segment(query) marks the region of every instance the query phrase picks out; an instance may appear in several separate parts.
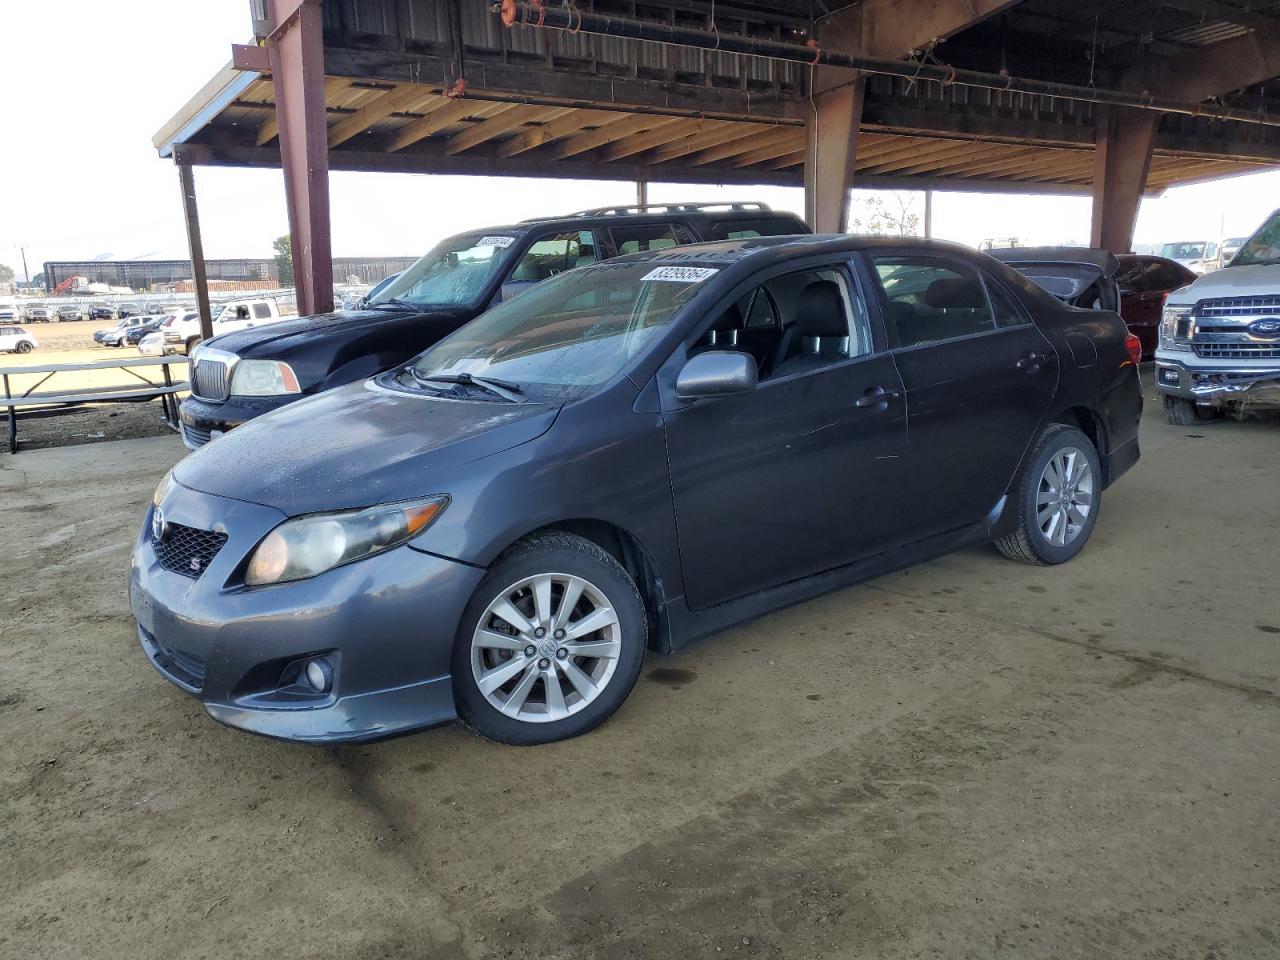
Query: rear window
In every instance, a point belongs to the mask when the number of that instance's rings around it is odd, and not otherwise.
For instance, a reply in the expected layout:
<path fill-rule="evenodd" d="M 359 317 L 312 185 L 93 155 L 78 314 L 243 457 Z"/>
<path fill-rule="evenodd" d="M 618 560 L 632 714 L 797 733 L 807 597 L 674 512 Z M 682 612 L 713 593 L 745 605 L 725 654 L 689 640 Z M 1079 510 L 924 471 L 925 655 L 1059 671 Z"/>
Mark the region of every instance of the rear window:
<path fill-rule="evenodd" d="M 269 318 L 271 315 L 270 307 L 264 303 L 255 303 L 253 306 L 253 316 L 258 319 Z"/>

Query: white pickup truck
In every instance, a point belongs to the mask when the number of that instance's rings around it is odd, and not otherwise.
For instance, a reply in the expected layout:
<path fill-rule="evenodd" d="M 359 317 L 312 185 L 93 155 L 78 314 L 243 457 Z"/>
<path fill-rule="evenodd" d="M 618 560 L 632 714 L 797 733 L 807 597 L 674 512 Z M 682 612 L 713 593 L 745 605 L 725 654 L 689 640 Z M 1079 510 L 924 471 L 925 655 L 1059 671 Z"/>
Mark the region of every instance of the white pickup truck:
<path fill-rule="evenodd" d="M 211 305 L 213 336 L 267 324 L 283 319 L 275 298 L 257 298 L 222 302 Z M 186 310 L 161 323 L 159 329 L 143 338 L 138 349 L 143 355 L 154 356 L 183 352 L 189 355 L 202 338 L 198 313 Z"/>
<path fill-rule="evenodd" d="M 1164 311 L 1156 356 L 1156 382 L 1170 423 L 1183 426 L 1229 414 L 1239 417 L 1259 408 L 1280 409 L 1280 211 L 1274 212 L 1225 267 L 1199 278 L 1191 284 L 1169 294 Z"/>

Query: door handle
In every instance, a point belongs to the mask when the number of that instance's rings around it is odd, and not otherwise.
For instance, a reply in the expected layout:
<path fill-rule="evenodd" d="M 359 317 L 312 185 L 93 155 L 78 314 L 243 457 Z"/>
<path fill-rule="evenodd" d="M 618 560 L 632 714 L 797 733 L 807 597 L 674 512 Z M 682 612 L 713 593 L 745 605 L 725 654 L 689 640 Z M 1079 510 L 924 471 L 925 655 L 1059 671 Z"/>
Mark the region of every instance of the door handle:
<path fill-rule="evenodd" d="M 1032 352 L 1019 359 L 1016 364 L 1017 368 L 1031 374 L 1035 374 L 1039 372 L 1042 366 L 1049 366 L 1052 358 L 1048 354 L 1044 354 Z"/>
<path fill-rule="evenodd" d="M 873 409 L 879 411 L 888 410 L 889 401 L 899 398 L 902 394 L 898 391 L 887 391 L 881 386 L 877 386 L 868 390 L 864 395 L 855 401 L 855 407 L 863 409 Z"/>

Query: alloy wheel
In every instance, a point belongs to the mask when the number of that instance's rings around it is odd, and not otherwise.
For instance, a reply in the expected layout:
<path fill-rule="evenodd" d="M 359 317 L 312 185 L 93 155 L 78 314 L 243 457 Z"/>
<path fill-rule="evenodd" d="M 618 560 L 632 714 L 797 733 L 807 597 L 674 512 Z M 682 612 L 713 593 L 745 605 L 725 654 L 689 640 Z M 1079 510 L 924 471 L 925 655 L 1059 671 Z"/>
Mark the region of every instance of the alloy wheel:
<path fill-rule="evenodd" d="M 596 700 L 614 675 L 623 646 L 618 614 L 603 592 L 588 580 L 570 574 L 548 573 L 525 578 L 499 592 L 482 613 L 471 641 L 471 672 L 480 691 L 493 708 L 514 719 L 536 723 L 557 721 L 577 713 Z"/>
<path fill-rule="evenodd" d="M 1074 542 L 1085 528 L 1094 504 L 1094 475 L 1088 458 L 1084 452 L 1075 447 L 1064 447 L 1053 454 L 1044 468 L 1039 482 L 1036 504 L 1036 518 L 1041 534 L 1049 544 L 1061 547 Z"/>

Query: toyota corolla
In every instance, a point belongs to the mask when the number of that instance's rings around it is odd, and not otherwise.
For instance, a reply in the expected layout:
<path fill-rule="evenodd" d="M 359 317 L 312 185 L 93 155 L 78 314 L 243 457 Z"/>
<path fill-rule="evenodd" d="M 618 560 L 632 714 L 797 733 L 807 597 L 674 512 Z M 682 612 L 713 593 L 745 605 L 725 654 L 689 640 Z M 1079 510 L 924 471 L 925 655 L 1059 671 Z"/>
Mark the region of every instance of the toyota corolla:
<path fill-rule="evenodd" d="M 405 365 L 258 418 L 179 463 L 158 487 L 132 554 L 131 601 L 143 649 L 158 670 L 222 722 L 273 737 L 326 742 L 374 739 L 462 719 L 487 737 L 514 744 L 542 743 L 584 733 L 608 718 L 630 693 L 647 652 L 667 652 L 746 618 L 957 548 L 992 541 L 1007 558 L 1056 565 L 1078 555 L 1098 522 L 1103 491 L 1138 459 L 1138 345 L 1114 312 L 1073 310 L 993 259 L 956 246 L 907 240 L 805 237 L 723 242 L 632 256 L 567 272 L 473 321 Z"/>

